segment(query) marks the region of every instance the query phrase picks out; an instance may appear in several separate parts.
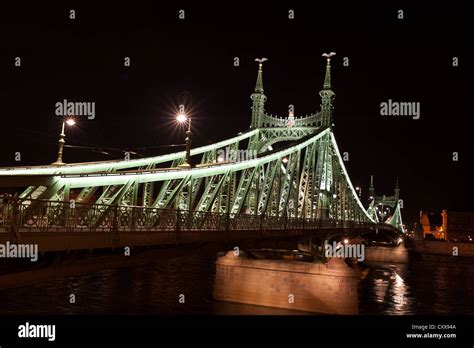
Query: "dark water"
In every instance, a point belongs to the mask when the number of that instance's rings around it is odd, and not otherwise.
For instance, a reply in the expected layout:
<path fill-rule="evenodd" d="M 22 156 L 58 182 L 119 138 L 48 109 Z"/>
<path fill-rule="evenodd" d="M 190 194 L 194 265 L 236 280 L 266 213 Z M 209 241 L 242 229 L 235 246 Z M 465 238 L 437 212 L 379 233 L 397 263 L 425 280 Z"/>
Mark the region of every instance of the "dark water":
<path fill-rule="evenodd" d="M 208 246 L 202 246 L 189 253 L 158 259 L 154 262 L 121 268 L 107 269 L 88 274 L 57 279 L 20 287 L 0 290 L 0 314 L 211 314 L 305 314 L 302 312 L 213 301 L 212 294 L 216 249 Z M 418 260 L 407 265 L 381 263 L 359 266 L 361 273 L 360 296 L 360 314 L 384 314 L 395 315 L 418 314 L 474 314 L 474 263 L 456 263 Z M 69 303 L 70 294 L 76 295 L 76 304 Z M 179 303 L 179 294 L 185 294 L 185 303 Z"/>

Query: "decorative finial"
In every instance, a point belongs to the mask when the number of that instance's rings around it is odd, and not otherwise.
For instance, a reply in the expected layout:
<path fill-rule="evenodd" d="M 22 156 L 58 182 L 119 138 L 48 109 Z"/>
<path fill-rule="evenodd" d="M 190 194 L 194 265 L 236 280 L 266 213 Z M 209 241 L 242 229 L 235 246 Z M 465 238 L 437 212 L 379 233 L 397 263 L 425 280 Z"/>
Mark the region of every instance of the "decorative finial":
<path fill-rule="evenodd" d="M 255 61 L 259 63 L 259 67 L 261 70 L 263 62 L 267 61 L 268 59 L 264 57 L 262 58 L 256 58 Z"/>
<path fill-rule="evenodd" d="M 322 56 L 327 58 L 327 65 L 331 65 L 330 64 L 331 57 L 336 55 L 336 53 L 335 52 L 331 52 L 329 53 L 323 53 Z"/>

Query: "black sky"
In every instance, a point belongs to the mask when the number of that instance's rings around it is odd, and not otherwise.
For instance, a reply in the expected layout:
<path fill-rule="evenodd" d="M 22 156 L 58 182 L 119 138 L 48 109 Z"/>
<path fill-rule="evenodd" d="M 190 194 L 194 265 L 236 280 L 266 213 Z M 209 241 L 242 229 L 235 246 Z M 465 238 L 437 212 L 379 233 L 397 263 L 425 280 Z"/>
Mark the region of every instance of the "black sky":
<path fill-rule="evenodd" d="M 191 5 L 183 3 L 136 2 L 84 5 L 79 2 L 64 2 L 57 5 L 19 5 L 12 9 L 0 4 L 0 36 L 2 45 L 0 65 L 0 88 L 1 114 L 0 166 L 19 165 L 14 160 L 14 152 L 22 152 L 22 165 L 51 163 L 55 158 L 60 122 L 54 114 L 54 104 L 60 100 L 96 101 L 96 120 L 81 120 L 79 127 L 67 136 L 67 144 L 90 144 L 126 149 L 183 143 L 183 132 L 170 127 L 172 105 L 178 105 L 181 95 L 191 96 L 196 146 L 226 138 L 248 129 L 250 122 L 250 99 L 256 76 L 256 57 L 269 57 L 264 69 L 264 86 L 267 97 L 266 109 L 269 113 L 286 116 L 289 104 L 294 104 L 297 115 L 313 113 L 319 109 L 320 99 L 318 93 L 323 83 L 324 63 L 320 53 L 331 51 L 337 52 L 333 65 L 333 88 L 336 94 L 334 120 L 336 137 L 341 151 L 348 151 L 351 159 L 346 164 L 353 183 L 362 186 L 366 194 L 370 174 L 374 174 L 377 194 L 392 194 L 395 178 L 399 175 L 406 220 L 415 220 L 419 209 L 443 209 L 473 211 L 471 177 L 472 147 L 472 15 L 465 8 L 430 5 L 417 8 L 396 2 L 389 6 L 345 5 L 338 3 L 333 6 L 288 2 L 284 4 L 270 3 Z M 388 100 L 421 102 L 421 118 L 417 121 L 407 117 L 381 117 L 379 111 L 379 103 Z M 71 162 L 109 159 L 113 157 L 67 148 L 64 160 Z M 163 149 L 140 150 L 144 155 L 154 155 Z M 123 67 L 124 56 L 131 57 L 131 67 Z M 14 59 L 21 56 L 23 66 L 14 68 Z M 76 20 L 69 20 L 69 9 L 76 9 Z M 342 67 L 342 57 L 349 57 L 350 67 Z M 179 9 L 185 9 L 185 20 L 178 20 Z M 404 20 L 397 19 L 397 9 L 404 10 Z M 459 67 L 452 67 L 453 56 L 459 57 Z M 289 9 L 295 10 L 295 19 L 288 20 Z M 451 154 L 459 152 L 459 162 L 453 162 Z M 234 57 L 240 58 L 240 67 L 233 67 Z"/>

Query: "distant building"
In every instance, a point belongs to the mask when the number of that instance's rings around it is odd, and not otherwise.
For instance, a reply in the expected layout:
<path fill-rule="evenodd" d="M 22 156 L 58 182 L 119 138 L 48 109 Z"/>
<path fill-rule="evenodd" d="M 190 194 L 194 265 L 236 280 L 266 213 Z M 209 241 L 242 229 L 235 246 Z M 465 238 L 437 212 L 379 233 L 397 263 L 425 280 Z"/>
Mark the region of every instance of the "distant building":
<path fill-rule="evenodd" d="M 423 238 L 431 238 L 454 241 L 466 241 L 470 242 L 473 241 L 474 235 L 474 212 L 459 212 L 443 210 L 441 214 L 431 213 L 420 211 L 420 221 L 423 231 Z"/>
<path fill-rule="evenodd" d="M 423 234 L 423 238 L 430 238 L 441 239 L 446 240 L 446 235 L 444 228 L 443 230 L 442 218 L 441 216 L 432 212 L 426 212 L 420 211 L 420 223 L 422 227 Z"/>

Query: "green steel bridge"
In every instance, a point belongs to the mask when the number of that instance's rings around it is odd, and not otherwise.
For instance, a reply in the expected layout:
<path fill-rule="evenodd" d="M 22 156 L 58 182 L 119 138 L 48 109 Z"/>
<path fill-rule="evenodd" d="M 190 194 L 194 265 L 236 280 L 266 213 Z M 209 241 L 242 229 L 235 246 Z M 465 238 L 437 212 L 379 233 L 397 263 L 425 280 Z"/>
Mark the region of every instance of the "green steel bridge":
<path fill-rule="evenodd" d="M 403 231 L 398 195 L 387 200 L 393 209 L 389 217 L 382 222 L 377 212 L 378 199 L 374 197 L 366 210 L 351 182 L 338 148 L 332 126 L 334 94 L 331 85 L 331 54 L 323 54 L 327 59 L 323 88 L 320 92 L 321 102 L 320 110 L 312 115 L 295 117 L 291 111 L 287 118 L 271 115 L 265 112 L 266 97 L 263 87 L 263 60 L 259 60 L 259 65 L 255 91 L 251 94 L 252 114 L 250 129 L 231 138 L 209 145 L 190 149 L 191 134 L 188 130 L 188 150 L 147 158 L 67 164 L 58 161 L 51 165 L 40 166 L 0 168 L 0 187 L 17 187 L 23 190 L 21 194 L 5 198 L 0 205 L 0 241 L 19 241 L 38 244 L 42 251 L 133 245 L 144 245 L 213 240 L 299 236 L 309 236 L 340 231 L 344 233 L 371 229 Z M 232 154 L 223 158 L 222 153 Z"/>

